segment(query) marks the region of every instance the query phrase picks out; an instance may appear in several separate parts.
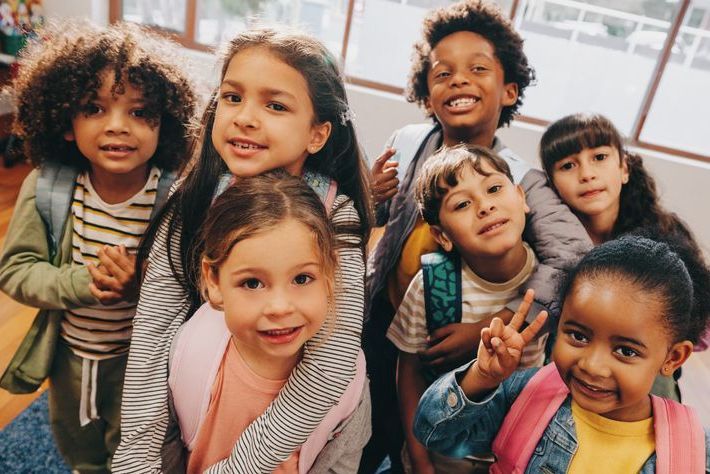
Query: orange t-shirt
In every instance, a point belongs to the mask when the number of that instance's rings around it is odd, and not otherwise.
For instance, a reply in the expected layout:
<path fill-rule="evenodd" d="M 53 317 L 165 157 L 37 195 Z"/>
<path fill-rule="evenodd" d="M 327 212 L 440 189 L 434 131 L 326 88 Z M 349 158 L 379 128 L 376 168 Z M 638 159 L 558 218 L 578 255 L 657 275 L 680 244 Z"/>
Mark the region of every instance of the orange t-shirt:
<path fill-rule="evenodd" d="M 207 468 L 229 456 L 237 440 L 250 423 L 261 415 L 277 395 L 288 379 L 268 380 L 254 373 L 247 365 L 232 342 L 230 341 L 211 391 L 211 397 L 206 416 L 198 432 L 194 448 L 189 455 L 187 473 L 203 473 Z M 298 452 L 295 452 L 273 472 L 278 473 L 298 473 Z"/>

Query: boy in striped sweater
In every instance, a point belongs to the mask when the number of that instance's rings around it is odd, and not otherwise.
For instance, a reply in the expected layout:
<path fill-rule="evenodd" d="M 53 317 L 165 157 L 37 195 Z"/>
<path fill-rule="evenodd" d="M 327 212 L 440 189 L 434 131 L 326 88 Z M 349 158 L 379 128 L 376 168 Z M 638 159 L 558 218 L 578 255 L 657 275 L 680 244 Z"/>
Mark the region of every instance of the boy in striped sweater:
<path fill-rule="evenodd" d="M 24 140 L 27 155 L 36 167 L 23 183 L 0 260 L 0 289 L 18 301 L 41 309 L 36 321 L 0 381 L 0 386 L 14 393 L 34 392 L 47 376 L 50 381 L 50 422 L 60 451 L 74 472 L 109 472 L 113 454 L 120 440 L 121 393 L 139 286 L 134 257 L 147 225 L 164 200 L 178 169 L 188 158 L 188 128 L 196 102 L 190 83 L 176 66 L 169 43 L 134 26 L 119 24 L 102 30 L 86 23 L 57 25 L 44 31 L 41 40 L 24 50 L 21 72 L 14 82 L 18 111 L 14 128 Z"/>

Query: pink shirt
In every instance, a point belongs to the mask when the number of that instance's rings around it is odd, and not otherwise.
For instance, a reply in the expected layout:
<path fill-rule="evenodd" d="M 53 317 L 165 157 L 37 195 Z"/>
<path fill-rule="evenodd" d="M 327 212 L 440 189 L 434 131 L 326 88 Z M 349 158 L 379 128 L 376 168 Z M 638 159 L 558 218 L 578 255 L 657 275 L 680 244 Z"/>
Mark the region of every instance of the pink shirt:
<path fill-rule="evenodd" d="M 254 373 L 247 365 L 232 342 L 230 340 L 211 391 L 211 398 L 205 419 L 198 433 L 194 448 L 189 456 L 187 473 L 201 473 L 212 465 L 228 457 L 239 437 L 249 424 L 263 413 L 288 380 L 268 380 Z M 298 452 L 295 452 L 273 472 L 277 473 L 298 473 Z"/>

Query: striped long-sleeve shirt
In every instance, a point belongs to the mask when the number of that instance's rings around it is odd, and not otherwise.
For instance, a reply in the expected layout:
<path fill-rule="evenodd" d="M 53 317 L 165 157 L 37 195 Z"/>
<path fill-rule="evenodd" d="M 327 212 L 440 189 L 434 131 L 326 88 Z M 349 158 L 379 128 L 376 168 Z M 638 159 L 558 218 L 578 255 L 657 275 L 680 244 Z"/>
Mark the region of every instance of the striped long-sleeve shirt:
<path fill-rule="evenodd" d="M 148 179 L 143 189 L 126 201 L 114 204 L 110 204 L 103 201 L 93 187 L 87 173 L 82 173 L 77 178 L 71 207 L 72 231 L 72 260 L 75 265 L 99 264 L 98 253 L 102 247 L 124 245 L 129 252 L 134 253 L 145 230 L 148 226 L 156 199 L 158 181 L 161 174 L 160 170 L 154 167 L 150 171 Z M 136 309 L 136 301 L 124 301 L 109 305 L 104 305 L 67 309 L 61 324 L 60 336 L 67 342 L 74 353 L 84 358 L 98 360 L 110 358 L 126 353 L 129 347 L 133 319 Z"/>
<path fill-rule="evenodd" d="M 329 334 L 323 329 L 307 343 L 303 360 L 293 371 L 286 385 L 266 411 L 245 430 L 230 457 L 211 468 L 209 472 L 228 472 L 251 473 L 271 472 L 305 441 L 344 392 L 355 373 L 355 363 L 359 349 L 363 315 L 365 265 L 358 235 L 338 235 L 339 241 L 346 244 L 339 249 L 339 270 L 336 276 L 338 291 L 336 298 L 337 323 L 333 332 Z M 179 250 L 180 229 L 168 218 L 161 224 L 151 251 L 135 319 L 125 381 L 122 406 L 121 443 L 113 459 L 112 470 L 116 472 L 156 472 L 160 470 L 160 454 L 168 422 L 167 370 L 170 346 L 176 332 L 185 319 L 189 306 L 188 297 L 171 270 L 167 252 L 167 241 L 171 238 L 171 259 L 179 265 Z M 359 223 L 358 212 L 346 196 L 338 196 L 334 204 L 333 222 L 337 225 L 350 225 Z"/>

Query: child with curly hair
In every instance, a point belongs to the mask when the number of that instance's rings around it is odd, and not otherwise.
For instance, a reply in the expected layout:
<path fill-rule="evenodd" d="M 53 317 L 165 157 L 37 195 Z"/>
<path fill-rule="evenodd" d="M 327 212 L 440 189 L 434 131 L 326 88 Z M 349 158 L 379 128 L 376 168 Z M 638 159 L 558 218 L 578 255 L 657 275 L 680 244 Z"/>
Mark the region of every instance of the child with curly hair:
<path fill-rule="evenodd" d="M 46 28 L 39 39 L 22 52 L 20 73 L 13 83 L 18 111 L 13 129 L 24 141 L 26 155 L 36 167 L 23 182 L 0 261 L 0 289 L 19 302 L 41 309 L 32 327 L 0 381 L 2 387 L 14 393 L 34 392 L 48 376 L 50 381 L 49 409 L 51 425 L 60 451 L 74 472 L 108 472 L 120 437 L 121 393 L 138 293 L 134 254 L 153 214 L 160 208 L 177 173 L 188 159 L 188 124 L 194 112 L 195 98 L 190 81 L 180 72 L 170 43 L 133 25 L 120 24 L 104 29 L 85 23 L 62 23 Z"/>

